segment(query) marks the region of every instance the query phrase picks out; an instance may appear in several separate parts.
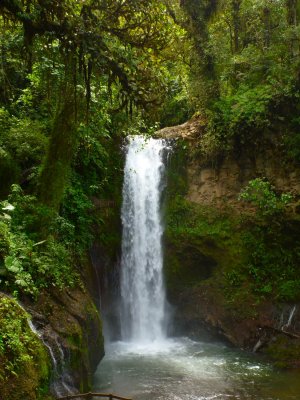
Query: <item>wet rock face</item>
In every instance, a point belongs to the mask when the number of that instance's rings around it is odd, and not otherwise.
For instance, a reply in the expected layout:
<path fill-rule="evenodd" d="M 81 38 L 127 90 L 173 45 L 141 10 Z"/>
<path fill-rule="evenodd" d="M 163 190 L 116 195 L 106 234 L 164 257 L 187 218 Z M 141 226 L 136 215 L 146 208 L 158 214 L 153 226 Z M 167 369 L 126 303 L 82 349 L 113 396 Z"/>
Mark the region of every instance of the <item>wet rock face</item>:
<path fill-rule="evenodd" d="M 177 327 L 176 334 L 184 334 L 199 340 L 219 340 L 248 351 L 265 354 L 279 367 L 300 368 L 300 304 L 294 305 L 285 304 L 275 305 L 267 302 L 256 308 L 252 316 L 245 316 L 226 307 L 226 301 L 220 292 L 208 282 L 198 288 L 179 290 L 171 294 L 170 300 L 175 307 L 175 320 L 173 325 Z"/>
<path fill-rule="evenodd" d="M 169 287 L 171 287 L 174 292 L 174 288 L 181 288 L 185 286 L 189 286 L 196 282 L 208 279 L 212 276 L 214 270 L 217 265 L 216 261 L 213 258 L 206 255 L 196 246 L 191 243 L 182 243 L 180 247 L 169 240 L 166 245 L 165 263 L 166 279 Z"/>
<path fill-rule="evenodd" d="M 36 302 L 24 295 L 21 304 L 8 295 L 0 292 L 0 398 L 12 400 L 45 400 L 91 390 L 93 375 L 104 354 L 104 341 L 102 333 L 102 321 L 96 305 L 99 300 L 99 292 L 96 278 L 90 265 L 87 261 L 81 270 L 82 279 L 75 288 L 68 288 L 61 290 L 52 287 L 40 293 Z M 22 368 L 22 373 L 14 374 L 6 374 L 9 360 Z M 17 351 L 12 354 L 8 347 L 3 347 L 3 334 L 10 338 Z M 22 366 L 18 360 L 24 361 Z M 13 340 L 15 335 L 18 340 Z"/>
<path fill-rule="evenodd" d="M 99 314 L 88 292 L 83 289 L 78 288 L 76 289 L 67 289 L 63 291 L 51 291 L 51 294 L 46 292 L 40 295 L 38 302 L 33 305 L 29 305 L 28 309 L 32 316 L 32 321 L 38 335 L 47 348 L 52 360 L 53 373 L 52 376 L 52 392 L 57 395 L 65 395 L 76 392 L 76 389 L 88 390 L 91 384 L 93 374 L 98 364 L 104 355 L 104 348 L 102 332 L 102 326 Z"/>
<path fill-rule="evenodd" d="M 247 260 L 241 239 L 240 222 L 231 223 L 236 216 L 240 217 L 243 211 L 254 211 L 238 200 L 238 195 L 251 179 L 258 177 L 266 177 L 279 192 L 288 192 L 295 195 L 295 201 L 300 196 L 300 169 L 283 163 L 280 154 L 274 150 L 273 138 L 266 138 L 263 146 L 243 149 L 237 154 L 228 154 L 216 162 L 195 156 L 193 151 L 203 132 L 203 127 L 197 127 L 197 123 L 191 121 L 183 126 L 165 129 L 159 132 L 161 136 L 185 139 L 184 146 L 187 153 L 181 156 L 175 146 L 170 165 L 170 170 L 166 200 L 165 270 L 168 298 L 173 307 L 175 334 L 184 334 L 198 339 L 215 338 L 224 340 L 240 348 L 266 354 L 280 366 L 300 367 L 300 304 L 277 304 L 276 299 L 263 301 L 263 297 L 255 296 L 247 286 L 243 294 L 244 285 L 237 291 L 226 283 L 226 274 L 235 270 L 235 266 L 243 265 Z M 299 225 L 297 218 L 289 224 L 287 236 L 298 235 Z M 223 227 L 216 218 L 212 218 L 213 210 L 220 210 L 220 215 L 225 212 L 224 227 L 228 226 L 225 236 Z M 299 204 L 294 203 L 295 214 L 300 213 Z M 193 211 L 198 207 L 206 210 L 197 214 Z M 184 217 L 176 214 L 177 210 L 183 213 Z"/>
<path fill-rule="evenodd" d="M 262 153 L 252 160 L 248 160 L 245 156 L 238 160 L 231 156 L 223 160 L 217 168 L 202 165 L 198 162 L 194 160 L 190 162 L 187 168 L 188 191 L 187 195 L 187 199 L 194 203 L 203 204 L 210 204 L 214 203 L 221 206 L 226 204 L 230 204 L 241 209 L 241 205 L 238 201 L 238 196 L 243 187 L 247 185 L 250 180 L 258 176 L 266 177 L 279 191 L 297 194 L 300 192 L 300 170 L 289 170 L 284 168 L 272 154 Z"/>
<path fill-rule="evenodd" d="M 212 159 L 204 158 L 201 156 L 194 156 L 195 150 L 201 141 L 207 126 L 207 121 L 199 115 L 179 126 L 163 128 L 156 133 L 157 136 L 168 139 L 179 139 L 185 141 L 186 146 L 189 150 L 187 160 L 186 170 L 188 187 L 187 199 L 194 203 L 203 204 L 215 204 L 219 207 L 227 203 L 239 208 L 243 207 L 238 201 L 238 196 L 242 188 L 246 186 L 250 180 L 259 177 L 265 177 L 275 186 L 278 191 L 287 192 L 297 196 L 300 192 L 300 169 L 290 165 L 283 159 L 283 155 L 278 146 L 276 135 L 267 135 L 261 139 L 261 143 L 257 143 L 234 150 L 230 153 L 219 154 Z M 299 205 L 295 205 L 295 211 L 299 213 Z"/>
<path fill-rule="evenodd" d="M 236 293 L 233 288 L 227 284 L 225 278 L 229 266 L 233 263 L 243 262 L 242 254 L 238 253 L 238 243 L 228 238 L 222 239 L 217 235 L 210 237 L 201 236 L 203 232 L 195 237 L 195 232 L 186 230 L 185 232 L 179 231 L 178 235 L 173 231 L 171 236 L 167 236 L 165 255 L 165 267 L 168 298 L 173 307 L 174 321 L 172 334 L 186 335 L 199 340 L 212 339 L 223 340 L 230 344 L 245 350 L 266 354 L 275 364 L 285 367 L 300 367 L 300 304 L 279 304 L 274 301 L 259 298 L 245 288 L 245 294 L 241 291 Z M 169 230 L 166 235 L 171 235 Z"/>
<path fill-rule="evenodd" d="M 47 396 L 51 369 L 51 365 L 50 358 L 46 349 L 40 341 L 31 326 L 29 315 L 24 308 L 16 300 L 0 291 L 0 393 L 0 399 L 17 400 L 36 400 L 42 398 L 48 400 Z"/>
<path fill-rule="evenodd" d="M 54 289 L 49 292 L 41 293 L 37 302 L 33 303 L 27 298 L 22 305 L 14 299 L 5 294 L 0 292 L 0 379 L 0 399 L 20 400 L 21 398 L 25 400 L 50 399 L 49 390 L 49 384 L 51 394 L 57 397 L 63 396 L 89 390 L 91 386 L 93 374 L 104 353 L 102 326 L 99 314 L 88 292 L 82 288 L 76 288 L 59 291 Z M 10 371 L 9 362 L 14 369 Z"/>

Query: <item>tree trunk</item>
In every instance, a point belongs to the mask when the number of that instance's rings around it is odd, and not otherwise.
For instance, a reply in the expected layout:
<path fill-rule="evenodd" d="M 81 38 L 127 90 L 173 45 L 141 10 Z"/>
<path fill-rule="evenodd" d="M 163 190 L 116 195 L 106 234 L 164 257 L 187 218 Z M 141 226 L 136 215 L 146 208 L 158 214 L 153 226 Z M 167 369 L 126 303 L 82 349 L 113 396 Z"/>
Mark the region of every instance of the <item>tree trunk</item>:
<path fill-rule="evenodd" d="M 287 20 L 289 25 L 293 25 L 296 26 L 297 24 L 297 6 L 298 0 L 286 0 L 287 14 Z"/>
<path fill-rule="evenodd" d="M 75 110 L 74 88 L 69 83 L 65 85 L 64 99 L 58 107 L 54 121 L 48 149 L 42 168 L 40 176 L 39 197 L 40 202 L 55 211 L 58 211 L 69 175 L 72 161 L 76 147 L 76 133 Z"/>
<path fill-rule="evenodd" d="M 288 24 L 292 27 L 296 27 L 298 24 L 297 12 L 298 10 L 298 0 L 286 0 L 287 14 L 287 20 Z M 293 57 L 298 57 L 299 55 L 299 42 L 298 35 L 294 32 L 291 38 L 291 52 Z"/>
<path fill-rule="evenodd" d="M 185 24 L 185 27 L 192 37 L 194 42 L 195 55 L 195 59 L 193 63 L 193 75 L 199 79 L 203 84 L 203 89 L 199 89 L 201 93 L 198 93 L 199 98 L 201 98 L 201 106 L 209 104 L 216 95 L 219 89 L 215 69 L 215 61 L 213 56 L 208 52 L 206 48 L 209 38 L 207 27 L 208 22 L 216 10 L 218 5 L 218 0 L 212 0 L 207 1 L 199 0 L 180 0 L 180 5 L 188 17 L 188 23 Z"/>
<path fill-rule="evenodd" d="M 234 40 L 234 52 L 237 53 L 239 52 L 240 48 L 239 42 L 240 28 L 240 12 L 241 0 L 232 0 L 232 13 Z"/>
<path fill-rule="evenodd" d="M 263 10 L 263 14 L 264 32 L 264 45 L 267 49 L 270 45 L 271 35 L 270 28 L 271 30 L 270 17 L 270 9 L 267 7 L 266 6 Z"/>

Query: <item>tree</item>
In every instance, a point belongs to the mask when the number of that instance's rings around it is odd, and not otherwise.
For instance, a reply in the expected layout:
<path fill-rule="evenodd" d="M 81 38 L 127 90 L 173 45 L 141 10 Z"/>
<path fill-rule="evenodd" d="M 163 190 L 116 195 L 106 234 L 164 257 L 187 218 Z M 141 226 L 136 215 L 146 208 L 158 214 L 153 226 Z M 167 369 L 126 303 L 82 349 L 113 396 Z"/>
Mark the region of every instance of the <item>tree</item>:
<path fill-rule="evenodd" d="M 234 52 L 237 53 L 239 52 L 240 47 L 239 43 L 240 27 L 241 23 L 240 22 L 240 14 L 241 0 L 232 0 L 232 15 L 233 27 L 234 47 Z"/>
<path fill-rule="evenodd" d="M 287 20 L 289 25 L 294 25 L 295 27 L 298 23 L 298 11 L 297 13 L 298 5 L 298 0 L 286 0 L 287 16 Z"/>
<path fill-rule="evenodd" d="M 218 4 L 217 0 L 210 1 L 190 0 L 181 0 L 180 5 L 187 17 L 186 21 L 183 25 L 192 38 L 194 45 L 194 56 L 192 56 L 191 67 L 192 78 L 193 84 L 190 86 L 195 86 L 195 81 L 198 81 L 197 86 L 200 92 L 198 96 L 201 103 L 197 105 L 200 106 L 203 112 L 205 108 L 218 93 L 218 86 L 214 55 L 211 52 L 207 51 L 207 45 L 209 41 L 208 25 L 211 18 L 216 11 Z"/>
<path fill-rule="evenodd" d="M 172 30 L 170 18 L 162 1 L 154 0 L 147 2 L 140 0 L 117 0 L 113 2 L 105 0 L 66 0 L 62 1 L 34 0 L 23 1 L 19 0 L 1 0 L 0 5 L 0 12 L 2 16 L 2 26 L 22 29 L 24 50 L 23 57 L 26 62 L 25 84 L 30 85 L 30 78 L 35 71 L 41 57 L 51 63 L 57 74 L 39 77 L 40 81 L 48 78 L 48 98 L 55 98 L 51 105 L 52 125 L 48 151 L 43 163 L 43 167 L 40 176 L 40 201 L 57 210 L 61 200 L 68 174 L 76 149 L 78 127 L 83 123 L 89 126 L 91 102 L 97 87 L 104 76 L 108 90 L 119 100 L 119 108 L 125 108 L 131 113 L 134 106 L 144 108 L 158 104 L 163 93 L 163 71 L 160 67 L 160 52 L 169 45 Z M 2 95 L 7 98 L 7 90 Z M 82 107 L 84 97 L 86 106 Z"/>

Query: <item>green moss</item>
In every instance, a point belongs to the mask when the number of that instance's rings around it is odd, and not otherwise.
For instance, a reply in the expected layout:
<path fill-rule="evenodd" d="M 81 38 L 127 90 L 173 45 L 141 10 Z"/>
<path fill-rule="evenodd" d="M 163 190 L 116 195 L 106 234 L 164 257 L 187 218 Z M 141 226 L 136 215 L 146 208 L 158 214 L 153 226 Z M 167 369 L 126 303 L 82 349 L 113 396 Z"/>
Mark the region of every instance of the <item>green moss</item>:
<path fill-rule="evenodd" d="M 55 210 L 59 209 L 70 173 L 71 167 L 71 162 L 74 155 L 77 143 L 77 139 L 76 130 L 74 122 L 75 109 L 73 95 L 73 89 L 67 84 L 65 96 L 65 101 L 62 106 L 58 108 L 56 116 L 53 124 L 51 138 L 49 142 L 48 150 L 42 166 L 40 177 L 39 197 L 42 204 L 54 209 Z"/>
<path fill-rule="evenodd" d="M 0 392 L 4 398 L 12 400 L 26 399 L 31 400 L 42 399 L 48 391 L 51 363 L 47 351 L 37 337 L 31 330 L 28 324 L 29 315 L 18 305 L 16 301 L 1 294 L 0 299 L 0 324 L 1 328 L 0 339 Z"/>
<path fill-rule="evenodd" d="M 300 367 L 300 340 L 296 339 L 290 340 L 292 339 L 284 335 L 281 335 L 274 338 L 273 342 L 270 343 L 265 351 L 266 354 L 274 360 L 276 365 L 281 368 L 294 367 Z"/>
<path fill-rule="evenodd" d="M 96 211 L 96 217 L 95 236 L 101 245 L 105 249 L 105 253 L 109 258 L 114 259 L 117 253 L 119 253 L 121 242 L 122 231 L 121 227 L 120 214 L 120 205 L 121 201 L 117 201 L 113 206 L 105 208 L 100 209 Z"/>
<path fill-rule="evenodd" d="M 242 234 L 245 228 L 242 217 L 233 209 L 229 207 L 217 208 L 213 205 L 203 205 L 190 202 L 186 197 L 188 186 L 185 163 L 188 158 L 183 144 L 172 156 L 169 166 L 167 191 L 166 195 L 165 218 L 166 231 L 165 236 L 165 275 L 168 292 L 171 298 L 175 299 L 180 292 L 186 290 L 195 290 L 200 294 L 206 292 L 219 299 L 225 312 L 230 314 L 234 318 L 242 318 L 255 317 L 257 310 L 253 304 L 259 304 L 259 296 L 252 293 L 252 289 L 248 282 L 248 275 L 244 268 L 247 262 L 248 251 L 244 244 Z"/>
<path fill-rule="evenodd" d="M 169 200 L 166 215 L 166 268 L 167 280 L 170 281 L 177 279 L 179 285 L 197 285 L 203 280 L 210 278 L 212 275 L 221 271 L 223 275 L 243 260 L 244 254 L 241 244 L 239 229 L 239 219 L 234 213 L 227 211 L 221 211 L 209 206 L 204 206 L 190 203 L 182 196 L 178 195 Z"/>
<path fill-rule="evenodd" d="M 12 183 L 18 180 L 20 173 L 18 169 L 18 167 L 14 161 L 13 157 L 3 148 L 0 145 L 0 180 L 1 184 L 0 191 L 0 198 L 3 198 L 8 195 L 9 191 L 9 189 Z"/>
<path fill-rule="evenodd" d="M 101 320 L 98 312 L 88 292 L 82 284 L 81 288 L 68 289 L 61 291 L 57 289 L 48 290 L 41 293 L 35 306 L 35 311 L 46 318 L 49 325 L 55 333 L 59 335 L 59 341 L 69 356 L 65 360 L 64 368 L 72 374 L 77 387 L 81 387 L 83 392 L 88 392 L 91 388 L 91 382 L 92 374 L 104 354 Z M 85 274 L 86 266 L 82 264 L 82 269 Z"/>
<path fill-rule="evenodd" d="M 218 209 L 212 206 L 202 205 L 191 203 L 182 195 L 175 195 L 167 197 L 166 216 L 166 280 L 170 290 L 174 288 L 198 286 L 203 280 L 212 278 L 215 284 L 223 291 L 228 307 L 247 303 L 247 297 L 251 298 L 251 304 L 258 304 L 265 299 L 294 302 L 299 299 L 300 293 L 299 257 L 300 253 L 299 236 L 299 225 L 297 221 L 269 222 L 263 222 L 254 215 L 239 214 L 233 209 L 228 208 Z"/>

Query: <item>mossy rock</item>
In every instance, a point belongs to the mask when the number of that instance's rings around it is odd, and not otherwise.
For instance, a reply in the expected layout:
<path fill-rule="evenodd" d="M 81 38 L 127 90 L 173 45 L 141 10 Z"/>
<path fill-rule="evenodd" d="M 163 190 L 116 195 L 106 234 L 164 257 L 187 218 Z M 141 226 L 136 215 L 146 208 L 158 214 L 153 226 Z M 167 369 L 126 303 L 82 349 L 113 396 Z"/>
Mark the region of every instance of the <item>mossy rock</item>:
<path fill-rule="evenodd" d="M 0 392 L 3 399 L 16 400 L 32 400 L 45 399 L 49 389 L 49 379 L 51 371 L 51 362 L 48 354 L 45 348 L 36 335 L 30 328 L 28 323 L 29 315 L 20 307 L 16 301 L 0 293 L 0 324 L 1 328 L 0 337 Z"/>
<path fill-rule="evenodd" d="M 216 260 L 208 255 L 206 255 L 202 248 L 195 243 L 182 241 L 180 245 L 169 241 L 166 246 L 165 261 L 165 270 L 167 286 L 170 288 L 174 289 L 178 287 L 190 287 L 199 284 L 202 280 L 206 280 L 212 276 L 214 270 L 217 266 Z"/>
<path fill-rule="evenodd" d="M 52 289 L 51 293 L 46 291 L 40 294 L 38 301 L 35 306 L 36 312 L 45 317 L 49 326 L 54 333 L 59 336 L 63 347 L 69 356 L 65 366 L 71 373 L 76 387 L 83 391 L 90 390 L 92 382 L 92 375 L 101 359 L 104 355 L 104 341 L 102 333 L 102 322 L 99 313 L 94 304 L 91 297 L 85 288 L 70 288 L 63 291 Z"/>
<path fill-rule="evenodd" d="M 300 368 L 300 339 L 291 338 L 285 335 L 279 335 L 270 342 L 266 348 L 265 353 L 273 360 L 275 365 L 281 368 Z"/>

